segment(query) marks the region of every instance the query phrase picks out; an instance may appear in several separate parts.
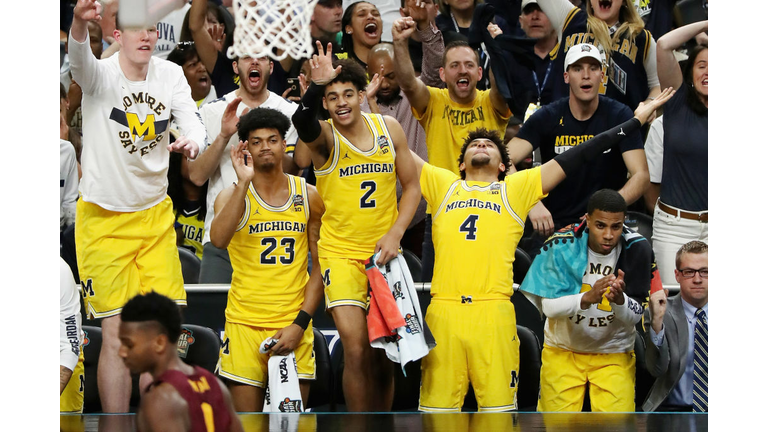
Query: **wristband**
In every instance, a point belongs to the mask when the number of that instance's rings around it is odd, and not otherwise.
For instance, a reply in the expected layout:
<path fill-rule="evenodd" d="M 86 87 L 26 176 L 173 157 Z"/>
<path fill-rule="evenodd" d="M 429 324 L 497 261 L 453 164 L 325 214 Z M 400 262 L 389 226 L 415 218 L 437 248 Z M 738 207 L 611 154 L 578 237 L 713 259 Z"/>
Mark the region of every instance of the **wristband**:
<path fill-rule="evenodd" d="M 293 324 L 295 324 L 299 326 L 304 330 L 306 330 L 312 318 L 312 316 L 305 311 L 304 310 L 300 310 L 297 316 L 293 322 Z"/>

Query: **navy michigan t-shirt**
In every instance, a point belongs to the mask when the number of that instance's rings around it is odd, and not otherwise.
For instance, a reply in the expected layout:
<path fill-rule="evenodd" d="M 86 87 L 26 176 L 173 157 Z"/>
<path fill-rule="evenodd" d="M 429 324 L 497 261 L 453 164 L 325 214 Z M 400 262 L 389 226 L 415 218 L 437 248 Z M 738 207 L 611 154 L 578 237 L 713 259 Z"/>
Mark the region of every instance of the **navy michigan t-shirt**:
<path fill-rule="evenodd" d="M 548 162 L 557 155 L 585 142 L 596 135 L 622 123 L 634 116 L 633 112 L 625 105 L 603 96 L 599 96 L 598 108 L 589 120 L 580 121 L 574 118 L 569 107 L 569 98 L 563 98 L 541 108 L 524 123 L 517 136 L 531 143 L 534 149 L 540 148 L 542 163 Z M 603 188 L 620 189 L 627 181 L 627 170 L 622 157 L 622 153 L 637 149 L 643 149 L 643 144 L 639 130 L 630 134 L 615 146 L 584 166 L 576 173 L 569 176 L 549 193 L 543 202 L 551 214 L 556 225 L 564 225 L 575 222 L 586 213 L 588 200 L 593 193 Z"/>

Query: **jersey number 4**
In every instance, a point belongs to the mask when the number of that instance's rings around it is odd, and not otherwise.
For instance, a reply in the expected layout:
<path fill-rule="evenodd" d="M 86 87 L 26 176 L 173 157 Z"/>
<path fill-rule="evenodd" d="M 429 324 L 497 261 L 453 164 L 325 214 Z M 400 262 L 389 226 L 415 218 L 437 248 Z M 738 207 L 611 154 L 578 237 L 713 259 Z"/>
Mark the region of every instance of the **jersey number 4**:
<path fill-rule="evenodd" d="M 360 189 L 366 191 L 363 195 L 360 200 L 360 208 L 376 208 L 376 199 L 370 199 L 371 195 L 376 191 L 377 186 L 375 181 L 365 181 L 361 183 Z"/>
<path fill-rule="evenodd" d="M 277 256 L 270 256 L 277 247 L 278 245 L 277 239 L 273 237 L 262 238 L 261 245 L 267 248 L 261 253 L 260 258 L 261 264 L 277 264 Z M 286 265 L 290 264 L 294 261 L 295 252 L 294 248 L 295 244 L 295 239 L 286 237 L 280 241 L 280 246 L 284 246 L 287 256 L 280 256 L 280 262 Z"/>
<path fill-rule="evenodd" d="M 465 221 L 461 225 L 459 231 L 465 233 L 466 233 L 466 240 L 476 240 L 477 236 L 476 237 L 477 227 L 476 225 L 479 218 L 479 215 L 472 214 L 467 217 Z"/>

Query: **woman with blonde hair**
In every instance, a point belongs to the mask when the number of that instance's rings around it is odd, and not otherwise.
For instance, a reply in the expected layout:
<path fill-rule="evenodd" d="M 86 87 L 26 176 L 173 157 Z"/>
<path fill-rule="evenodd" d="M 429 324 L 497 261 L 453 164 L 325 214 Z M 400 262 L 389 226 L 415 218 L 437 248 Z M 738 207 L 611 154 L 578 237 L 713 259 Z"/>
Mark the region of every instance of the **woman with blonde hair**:
<path fill-rule="evenodd" d="M 631 0 L 587 0 L 587 13 L 573 6 L 569 0 L 536 0 L 540 7 L 547 16 L 558 34 L 558 45 L 553 59 L 557 68 L 555 72 L 564 73 L 563 69 L 565 54 L 570 47 L 582 43 L 589 43 L 599 47 L 604 57 L 605 78 L 601 84 L 600 93 L 631 107 L 637 106 L 642 101 L 656 97 L 660 92 L 656 61 L 656 43 L 649 31 L 644 28 L 644 24 Z M 568 96 L 568 87 L 562 79 L 555 83 L 555 99 Z"/>

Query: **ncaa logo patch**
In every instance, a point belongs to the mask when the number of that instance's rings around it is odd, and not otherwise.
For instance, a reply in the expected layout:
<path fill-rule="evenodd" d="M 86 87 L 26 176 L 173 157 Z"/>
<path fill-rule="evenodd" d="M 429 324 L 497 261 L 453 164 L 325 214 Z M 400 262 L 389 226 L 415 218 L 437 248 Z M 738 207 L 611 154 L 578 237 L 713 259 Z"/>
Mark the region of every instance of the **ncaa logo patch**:
<path fill-rule="evenodd" d="M 82 345 L 84 347 L 89 345 L 90 343 L 90 339 L 89 339 L 87 330 L 82 330 L 84 335 Z"/>
<path fill-rule="evenodd" d="M 298 212 L 302 210 L 301 207 L 304 206 L 304 199 L 302 195 L 298 194 L 294 197 L 293 203 L 294 211 Z"/>
<path fill-rule="evenodd" d="M 389 152 L 389 143 L 387 138 L 383 135 L 380 135 L 377 140 L 377 144 L 381 151 L 385 154 Z"/>
<path fill-rule="evenodd" d="M 188 354 L 189 346 L 193 344 L 195 340 L 193 336 L 193 332 L 187 328 L 182 328 L 182 332 L 179 338 L 177 346 L 177 351 L 180 358 L 186 358 Z"/>
<path fill-rule="evenodd" d="M 278 408 L 280 412 L 302 412 L 302 407 L 301 409 L 302 404 L 301 400 L 293 400 L 287 397 L 282 401 L 280 402 Z"/>

